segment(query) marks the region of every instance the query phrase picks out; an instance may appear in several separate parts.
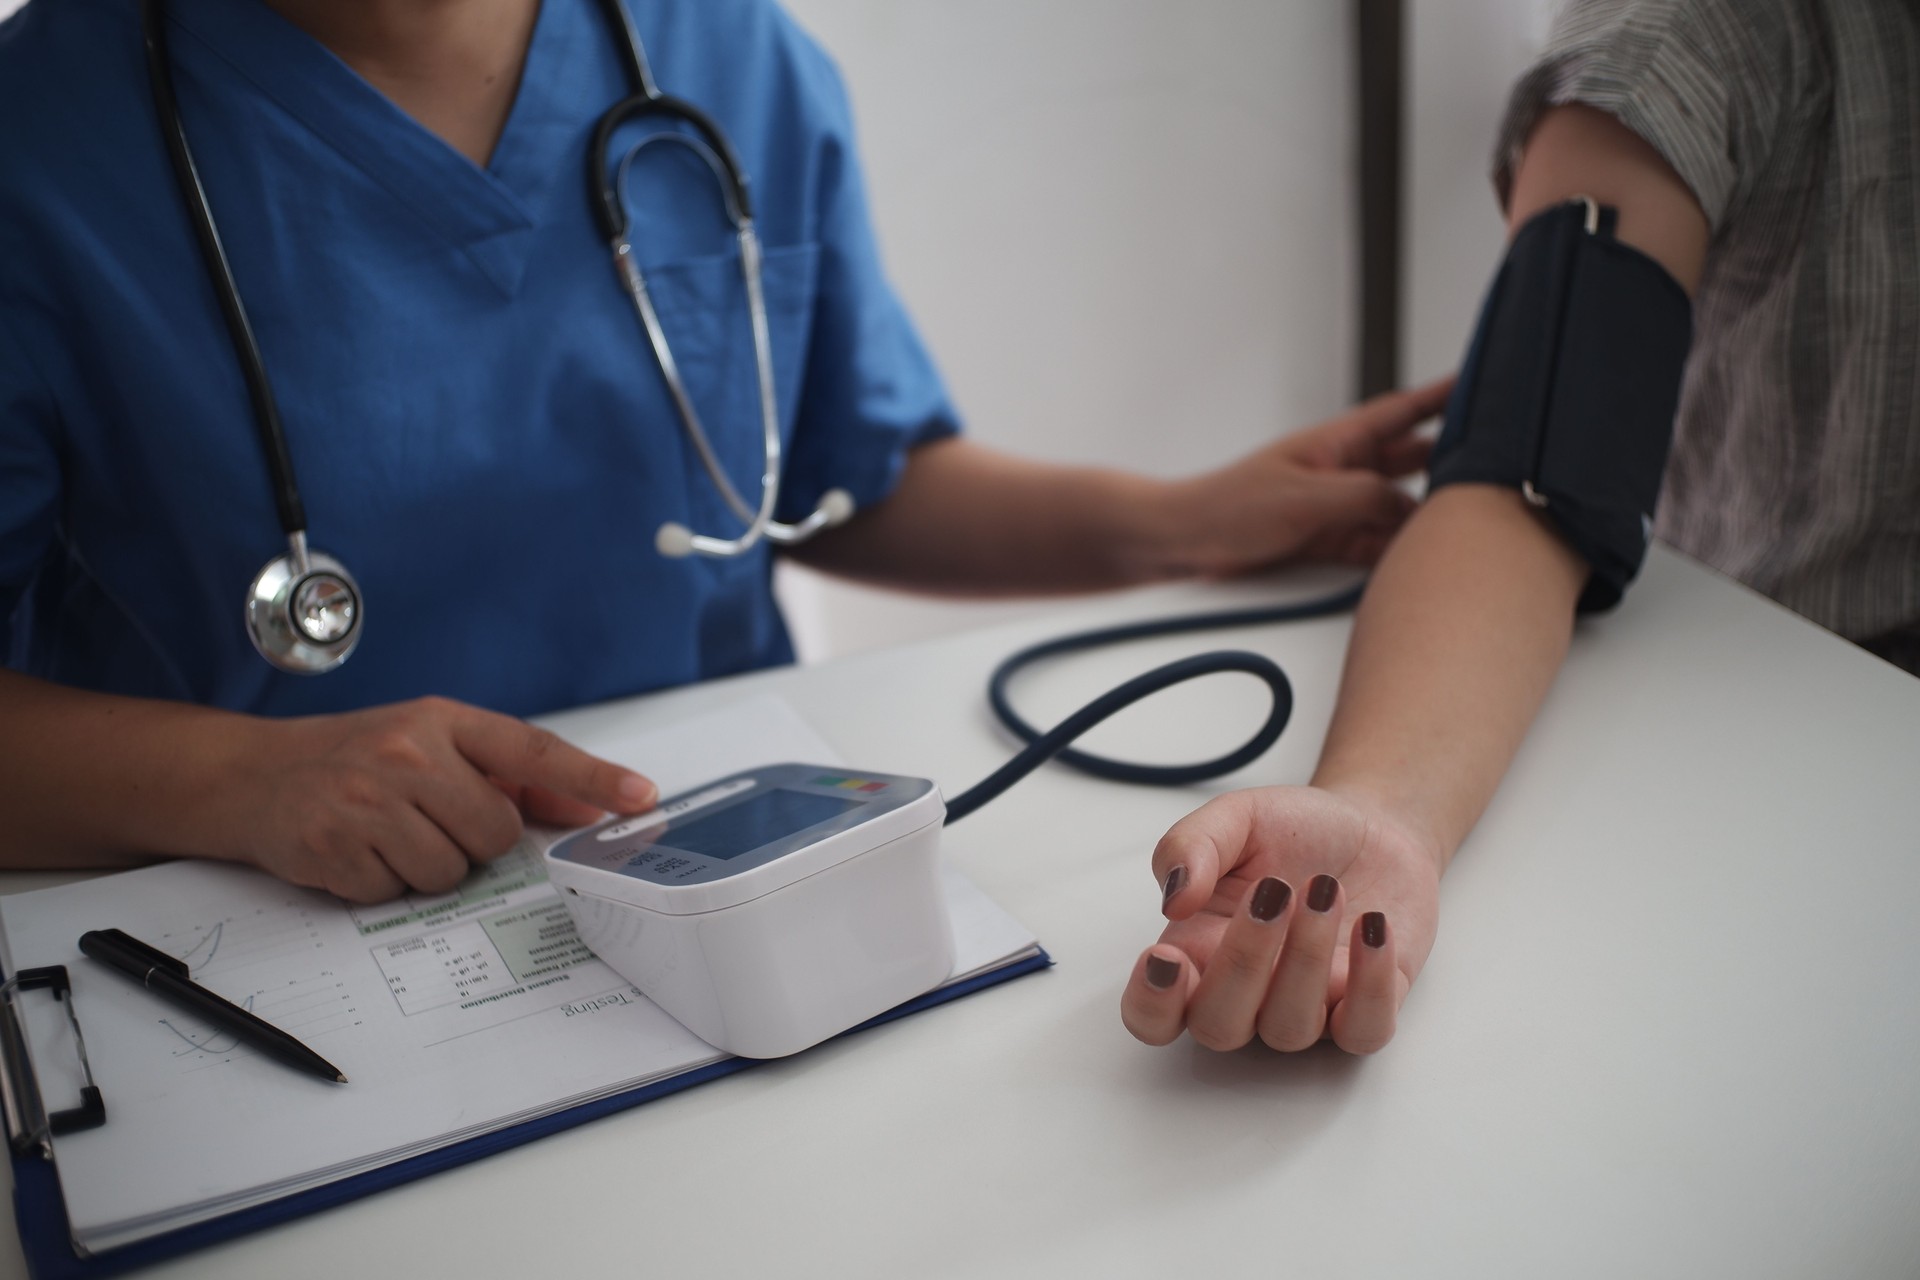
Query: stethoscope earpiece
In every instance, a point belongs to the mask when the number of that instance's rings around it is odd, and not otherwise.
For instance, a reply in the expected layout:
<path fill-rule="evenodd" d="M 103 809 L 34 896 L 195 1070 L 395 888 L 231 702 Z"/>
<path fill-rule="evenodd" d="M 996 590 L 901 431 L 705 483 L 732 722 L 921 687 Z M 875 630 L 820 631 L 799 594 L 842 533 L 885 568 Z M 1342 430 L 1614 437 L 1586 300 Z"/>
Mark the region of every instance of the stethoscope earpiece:
<path fill-rule="evenodd" d="M 669 522 L 661 525 L 657 532 L 655 544 L 657 553 L 667 559 L 682 559 L 692 554 L 694 549 L 694 536 L 687 526 L 676 522 Z"/>
<path fill-rule="evenodd" d="M 344 662 L 358 644 L 364 612 L 358 585 L 338 559 L 306 549 L 304 533 L 291 537 L 289 552 L 265 564 L 251 585 L 245 610 L 248 633 L 257 651 L 273 666 L 290 674 L 311 675 L 326 673 Z"/>
<path fill-rule="evenodd" d="M 792 545 L 806 540 L 822 530 L 845 523 L 855 511 L 855 501 L 845 489 L 835 488 L 824 494 L 814 512 L 800 522 L 789 524 L 763 519 L 750 526 L 746 533 L 735 539 L 721 539 L 693 533 L 686 525 L 676 522 L 663 523 L 656 532 L 655 547 L 658 554 L 667 559 L 680 559 L 697 554 L 708 558 L 733 558 L 743 553 L 762 537 L 777 545 Z"/>

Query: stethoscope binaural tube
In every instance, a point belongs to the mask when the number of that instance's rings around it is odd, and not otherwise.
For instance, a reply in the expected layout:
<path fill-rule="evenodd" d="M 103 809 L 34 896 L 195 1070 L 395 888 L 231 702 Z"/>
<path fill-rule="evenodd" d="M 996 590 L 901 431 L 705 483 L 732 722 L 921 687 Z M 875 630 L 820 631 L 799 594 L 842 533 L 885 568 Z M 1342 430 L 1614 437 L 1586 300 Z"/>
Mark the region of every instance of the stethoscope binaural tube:
<path fill-rule="evenodd" d="M 608 0 L 619 11 L 630 41 L 631 63 L 642 91 L 610 108 L 597 123 L 589 151 L 591 197 L 619 279 L 646 334 L 685 431 L 709 477 L 729 508 L 747 527 L 732 539 L 700 534 L 675 521 L 662 524 L 654 544 L 662 556 L 732 558 L 745 554 L 762 540 L 789 546 L 846 520 L 854 511 L 851 496 L 843 489 L 829 490 L 809 517 L 791 524 L 772 519 L 779 495 L 783 453 L 774 388 L 770 336 L 762 284 L 761 251 L 754 225 L 748 182 L 723 132 L 705 113 L 683 101 L 661 93 L 654 84 L 636 36 L 617 0 Z M 623 193 L 634 157 L 656 143 L 684 146 L 701 158 L 719 186 L 726 218 L 736 233 L 743 284 L 748 299 L 758 387 L 763 449 L 760 502 L 751 508 L 726 475 L 682 379 L 634 249 Z M 665 132 L 647 135 L 630 147 L 608 177 L 611 136 L 620 125 L 652 115 L 691 126 L 693 133 Z"/>
<path fill-rule="evenodd" d="M 257 431 L 272 479 L 277 512 L 289 549 L 262 568 L 250 586 L 244 613 L 248 634 L 257 651 L 276 668 L 294 674 L 320 674 L 339 666 L 358 644 L 364 612 L 358 584 L 338 560 L 307 547 L 305 513 L 271 384 L 194 163 L 179 112 L 166 43 L 165 17 L 161 0 L 141 0 L 148 73 L 169 157 L 215 289 L 253 405 Z"/>

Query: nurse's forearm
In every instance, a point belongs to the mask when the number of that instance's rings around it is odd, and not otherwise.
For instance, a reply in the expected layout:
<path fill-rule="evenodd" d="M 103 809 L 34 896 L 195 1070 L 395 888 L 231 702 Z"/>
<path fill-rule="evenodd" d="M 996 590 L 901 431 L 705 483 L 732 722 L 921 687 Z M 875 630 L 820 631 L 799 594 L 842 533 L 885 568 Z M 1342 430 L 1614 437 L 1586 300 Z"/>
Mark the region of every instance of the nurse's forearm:
<path fill-rule="evenodd" d="M 251 864 L 287 880 L 358 901 L 380 901 L 406 891 L 447 892 L 476 864 L 507 854 L 522 836 L 522 814 L 564 826 L 591 823 L 608 811 L 637 812 L 653 806 L 658 790 L 649 780 L 512 717 L 436 697 L 296 720 L 252 717 L 186 704 L 97 694 L 0 672 L 0 865 L 22 867 L 115 867 L 157 856 L 194 856 Z"/>
<path fill-rule="evenodd" d="M 923 445 L 911 454 L 901 482 L 887 500 L 858 513 L 850 523 L 793 549 L 794 558 L 823 571 L 897 588 L 955 595 L 1011 594 L 1086 591 L 1137 584 L 1173 575 L 1167 554 L 1187 522 L 1175 485 L 1113 470 L 1051 464 L 1005 455 L 963 438 Z"/>
<path fill-rule="evenodd" d="M 192 705 L 112 696 L 68 688 L 0 670 L 0 814 L 0 864 L 16 868 L 125 866 L 155 856 L 195 853 L 194 813 L 206 813 L 210 790 L 217 786 L 228 745 L 246 717 Z"/>
<path fill-rule="evenodd" d="M 1439 491 L 1416 513 L 1377 567 L 1357 616 L 1336 710 L 1313 783 L 1378 806 L 1413 830 L 1445 865 L 1491 798 L 1566 654 L 1578 595 L 1588 568 L 1511 490 L 1462 484 Z"/>

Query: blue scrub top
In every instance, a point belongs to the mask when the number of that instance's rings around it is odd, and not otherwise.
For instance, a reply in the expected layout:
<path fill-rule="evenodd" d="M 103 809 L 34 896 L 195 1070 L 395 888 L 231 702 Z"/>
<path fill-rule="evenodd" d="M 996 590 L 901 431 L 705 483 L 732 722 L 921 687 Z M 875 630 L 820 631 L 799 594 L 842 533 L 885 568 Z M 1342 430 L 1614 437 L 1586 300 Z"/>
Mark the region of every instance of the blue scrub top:
<path fill-rule="evenodd" d="M 36 0 L 0 29 L 0 621 L 7 665 L 59 683 L 278 714 L 341 710 L 434 692 L 523 715 L 789 661 L 792 649 L 771 595 L 767 547 L 738 561 L 664 560 L 652 547 L 663 520 L 726 536 L 740 531 L 695 456 L 590 214 L 585 151 L 599 113 L 631 91 L 598 0 L 544 0 L 511 116 L 487 169 L 476 168 L 259 0 L 172 0 L 171 52 L 185 126 L 280 403 L 315 547 L 339 557 L 360 580 L 366 602 L 363 641 L 342 668 L 318 678 L 280 674 L 253 652 L 242 621 L 246 585 L 285 546 L 239 368 L 163 149 L 132 0 Z M 938 374 L 880 269 L 841 84 L 829 60 L 780 9 L 762 0 L 628 0 L 661 88 L 709 112 L 729 135 L 753 184 L 786 460 L 781 518 L 797 519 L 833 486 L 870 505 L 890 492 L 910 447 L 956 429 Z M 654 146 L 637 159 L 627 185 L 639 249 L 676 359 L 736 487 L 754 501 L 762 463 L 757 384 L 738 257 L 714 182 L 686 148 Z"/>

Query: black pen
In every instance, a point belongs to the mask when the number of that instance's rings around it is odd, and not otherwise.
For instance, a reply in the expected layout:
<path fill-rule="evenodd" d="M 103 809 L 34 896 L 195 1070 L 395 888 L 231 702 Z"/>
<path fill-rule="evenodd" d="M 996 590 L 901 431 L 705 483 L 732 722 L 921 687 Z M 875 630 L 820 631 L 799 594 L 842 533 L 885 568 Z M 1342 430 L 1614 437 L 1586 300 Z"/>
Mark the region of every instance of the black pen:
<path fill-rule="evenodd" d="M 78 945 L 83 953 L 115 969 L 284 1063 L 334 1082 L 347 1083 L 347 1076 L 292 1036 L 192 982 L 188 964 L 134 938 L 119 929 L 91 930 L 80 937 Z"/>

